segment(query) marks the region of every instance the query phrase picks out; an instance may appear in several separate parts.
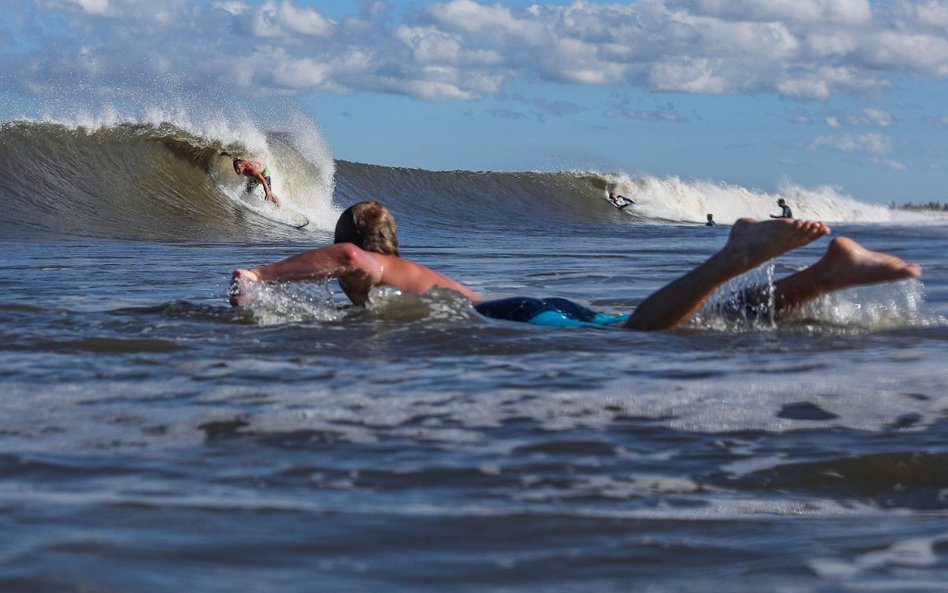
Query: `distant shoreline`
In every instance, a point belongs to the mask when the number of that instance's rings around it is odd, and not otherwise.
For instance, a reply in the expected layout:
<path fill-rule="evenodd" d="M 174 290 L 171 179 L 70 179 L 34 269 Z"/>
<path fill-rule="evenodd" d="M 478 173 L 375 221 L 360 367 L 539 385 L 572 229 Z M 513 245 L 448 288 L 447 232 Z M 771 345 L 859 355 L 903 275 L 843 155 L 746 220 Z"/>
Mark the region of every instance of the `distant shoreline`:
<path fill-rule="evenodd" d="M 894 202 L 889 205 L 890 209 L 917 211 L 937 211 L 948 212 L 948 203 L 943 204 L 937 200 L 922 204 L 915 204 L 911 202 L 899 205 L 896 205 Z"/>

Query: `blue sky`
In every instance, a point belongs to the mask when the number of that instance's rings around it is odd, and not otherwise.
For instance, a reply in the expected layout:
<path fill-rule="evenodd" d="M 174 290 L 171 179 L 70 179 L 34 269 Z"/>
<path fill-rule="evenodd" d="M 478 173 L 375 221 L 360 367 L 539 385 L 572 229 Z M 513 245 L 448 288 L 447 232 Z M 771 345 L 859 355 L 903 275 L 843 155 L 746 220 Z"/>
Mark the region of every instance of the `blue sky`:
<path fill-rule="evenodd" d="M 812 188 L 830 185 L 861 200 L 881 203 L 948 199 L 945 181 L 948 135 L 948 2 L 931 0 L 642 0 L 631 2 L 420 1 L 186 0 L 0 0 L 6 18 L 0 25 L 0 100 L 4 119 L 41 116 L 63 110 L 154 108 L 165 102 L 203 105 L 205 111 L 222 97 L 260 114 L 277 113 L 289 104 L 310 114 L 337 158 L 377 164 L 435 169 L 508 170 L 592 170 L 718 181 L 771 192 L 786 182 Z"/>

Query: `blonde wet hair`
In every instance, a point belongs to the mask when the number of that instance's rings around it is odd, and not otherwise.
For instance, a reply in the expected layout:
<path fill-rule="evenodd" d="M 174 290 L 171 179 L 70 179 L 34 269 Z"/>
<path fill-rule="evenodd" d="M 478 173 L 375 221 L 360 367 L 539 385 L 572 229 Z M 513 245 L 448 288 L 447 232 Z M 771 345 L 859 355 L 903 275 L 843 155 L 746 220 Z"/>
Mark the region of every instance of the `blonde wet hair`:
<path fill-rule="evenodd" d="M 362 201 L 348 208 L 340 215 L 335 228 L 334 243 L 352 243 L 365 250 L 388 255 L 399 256 L 399 249 L 395 219 L 391 212 L 380 203 L 373 201 Z"/>

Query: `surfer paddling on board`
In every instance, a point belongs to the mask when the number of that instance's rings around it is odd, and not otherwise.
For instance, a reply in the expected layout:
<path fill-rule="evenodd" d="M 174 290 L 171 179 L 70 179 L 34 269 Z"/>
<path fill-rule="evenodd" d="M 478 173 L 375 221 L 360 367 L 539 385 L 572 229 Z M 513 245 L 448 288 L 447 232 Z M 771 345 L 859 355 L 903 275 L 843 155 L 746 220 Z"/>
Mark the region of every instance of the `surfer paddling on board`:
<path fill-rule="evenodd" d="M 617 208 L 621 210 L 631 205 L 635 204 L 634 200 L 621 195 L 610 192 L 608 198 L 611 203 Z"/>
<path fill-rule="evenodd" d="M 782 254 L 806 245 L 830 233 L 830 228 L 821 222 L 783 219 L 757 222 L 746 218 L 735 222 L 724 247 L 704 262 L 649 296 L 629 315 L 609 315 L 597 313 L 565 299 L 516 298 L 487 300 L 455 280 L 422 265 L 400 257 L 394 216 L 378 202 L 361 202 L 344 211 L 336 224 L 334 244 L 304 252 L 275 263 L 248 270 L 238 269 L 233 274 L 229 293 L 232 306 L 246 304 L 251 287 L 258 283 L 337 279 L 345 294 L 357 305 L 365 305 L 371 288 L 388 285 L 405 293 L 423 293 L 437 287 L 455 291 L 468 298 L 479 313 L 488 317 L 552 326 L 616 326 L 645 331 L 673 329 L 688 321 L 722 284 Z M 790 312 L 823 295 L 850 287 L 920 277 L 921 268 L 888 254 L 867 250 L 849 238 L 833 239 L 822 258 L 809 267 L 766 286 L 746 291 L 744 305 L 763 308 L 772 304 L 776 316 Z"/>
<path fill-rule="evenodd" d="M 239 158 L 233 158 L 233 167 L 236 174 L 249 178 L 247 185 L 247 192 L 251 191 L 259 184 L 263 186 L 265 194 L 265 199 L 273 202 L 276 206 L 280 207 L 280 203 L 276 196 L 272 191 L 271 184 L 271 177 L 268 167 L 256 161 L 252 161 Z"/>

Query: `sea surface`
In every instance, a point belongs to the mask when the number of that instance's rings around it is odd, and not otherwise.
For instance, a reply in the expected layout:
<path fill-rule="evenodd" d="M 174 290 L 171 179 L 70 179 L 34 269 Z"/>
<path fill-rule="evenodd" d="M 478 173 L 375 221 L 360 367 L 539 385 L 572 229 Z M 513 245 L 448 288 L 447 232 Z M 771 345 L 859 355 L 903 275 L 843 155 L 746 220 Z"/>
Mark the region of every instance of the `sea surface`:
<path fill-rule="evenodd" d="M 10 121 L 0 125 L 0 459 L 0 591 L 15 593 L 314 592 L 945 592 L 948 567 L 948 217 L 865 204 L 834 189 L 786 188 L 778 195 L 711 182 L 597 171 L 531 172 L 424 171 L 334 160 L 312 124 L 253 134 L 178 121 Z M 608 313 L 625 312 L 720 248 L 738 216 L 767 217 L 785 196 L 798 216 L 827 220 L 835 233 L 923 266 L 922 279 L 849 290 L 826 297 L 789 319 L 733 319 L 719 313 L 731 292 L 792 273 L 820 258 L 828 238 L 786 255 L 729 284 L 685 328 L 654 333 L 588 328 L 553 329 L 481 318 L 462 297 L 445 290 L 416 296 L 379 291 L 366 309 L 352 308 L 332 282 L 276 286 L 258 291 L 246 309 L 230 308 L 226 294 L 232 269 L 269 263 L 328 242 L 338 213 L 356 201 L 376 198 L 390 207 L 398 221 L 403 255 L 448 274 L 488 297 L 561 295 Z M 309 217 L 310 226 L 295 230 L 235 176 L 223 151 L 267 161 L 283 204 Z M 610 189 L 636 199 L 636 206 L 619 212 L 604 199 Z M 722 226 L 702 226 L 709 211 Z"/>

